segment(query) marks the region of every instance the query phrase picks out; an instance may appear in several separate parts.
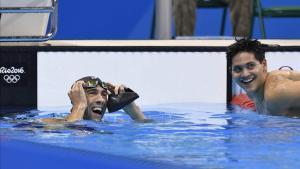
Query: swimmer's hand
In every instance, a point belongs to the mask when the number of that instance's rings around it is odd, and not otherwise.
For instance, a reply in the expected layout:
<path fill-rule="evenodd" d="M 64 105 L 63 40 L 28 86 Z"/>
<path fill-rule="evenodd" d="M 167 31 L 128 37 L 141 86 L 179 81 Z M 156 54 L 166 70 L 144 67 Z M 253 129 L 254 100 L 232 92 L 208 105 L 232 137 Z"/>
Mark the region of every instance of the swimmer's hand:
<path fill-rule="evenodd" d="M 114 95 L 119 95 L 117 94 L 123 93 L 125 92 L 125 88 L 127 88 L 127 87 L 121 84 L 122 85 L 113 85 L 112 83 L 108 82 L 105 83 L 105 84 L 109 92 Z"/>
<path fill-rule="evenodd" d="M 87 100 L 85 92 L 82 86 L 85 83 L 82 81 L 78 81 L 74 83 L 71 89 L 68 94 L 69 97 L 73 106 L 71 110 L 71 114 L 65 119 L 69 122 L 77 121 L 78 120 L 82 120 L 83 118 L 84 113 L 87 107 Z"/>
<path fill-rule="evenodd" d="M 123 109 L 131 118 L 132 119 L 136 121 L 143 122 L 146 120 L 144 113 L 140 110 L 139 106 L 136 105 L 135 102 L 131 102 L 131 103 L 124 107 Z M 104 84 L 108 87 L 107 88 L 111 93 L 112 94 L 117 95 L 121 93 L 124 93 L 127 87 L 123 85 L 114 85 L 108 82 Z"/>

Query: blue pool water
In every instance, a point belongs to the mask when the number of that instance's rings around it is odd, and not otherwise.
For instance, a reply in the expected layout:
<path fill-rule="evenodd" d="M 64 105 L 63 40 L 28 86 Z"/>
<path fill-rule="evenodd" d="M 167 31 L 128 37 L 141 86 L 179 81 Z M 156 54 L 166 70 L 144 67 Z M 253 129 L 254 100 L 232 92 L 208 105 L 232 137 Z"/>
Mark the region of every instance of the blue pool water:
<path fill-rule="evenodd" d="M 143 107 L 145 115 L 154 121 L 147 123 L 141 123 L 132 121 L 125 113 L 121 112 L 107 114 L 102 122 L 84 121 L 68 124 L 44 124 L 39 122 L 39 118 L 50 117 L 60 118 L 66 115 L 68 108 L 59 108 L 49 111 L 32 111 L 21 114 L 8 117 L 1 117 L 1 138 L 9 138 L 75 149 L 85 151 L 97 152 L 114 155 L 162 163 L 180 167 L 193 168 L 285 168 L 299 168 L 300 164 L 300 119 L 277 116 L 260 115 L 255 112 L 240 109 L 228 110 L 224 104 L 180 103 L 182 104 L 171 104 L 159 105 L 151 107 Z"/>

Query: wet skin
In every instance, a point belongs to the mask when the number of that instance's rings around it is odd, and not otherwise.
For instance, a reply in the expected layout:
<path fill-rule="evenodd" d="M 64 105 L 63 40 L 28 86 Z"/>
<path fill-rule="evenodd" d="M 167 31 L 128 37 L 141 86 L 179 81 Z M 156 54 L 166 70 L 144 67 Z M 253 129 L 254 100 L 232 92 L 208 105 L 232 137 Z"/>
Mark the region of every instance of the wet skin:
<path fill-rule="evenodd" d="M 265 114 L 277 115 L 296 116 L 300 116 L 300 73 L 295 71 L 278 70 L 269 72 L 267 72 L 267 64 L 265 59 L 261 63 L 256 59 L 254 54 L 250 52 L 241 52 L 233 57 L 232 62 L 232 76 L 234 81 L 242 88 L 246 91 L 248 96 L 255 102 L 257 112 Z"/>
<path fill-rule="evenodd" d="M 73 122 L 81 120 L 91 120 L 100 121 L 103 117 L 106 110 L 108 98 L 108 94 L 112 93 L 116 95 L 120 93 L 124 92 L 125 86 L 123 85 L 114 85 L 110 83 L 106 83 L 108 87 L 108 90 L 105 89 L 98 85 L 98 86 L 91 88 L 84 88 L 86 82 L 82 81 L 76 81 L 72 86 L 70 91 L 69 91 L 68 95 L 71 101 L 72 105 L 71 113 L 64 119 L 60 119 L 46 118 L 41 121 L 48 123 L 69 122 Z M 134 120 L 144 122 L 146 119 L 143 113 L 137 105 L 133 102 L 131 102 L 122 109 Z"/>
<path fill-rule="evenodd" d="M 259 96 L 260 93 L 263 93 L 264 88 L 264 84 L 267 76 L 267 71 L 266 60 L 263 60 L 261 64 L 255 57 L 253 53 L 245 52 L 240 52 L 233 58 L 232 63 L 232 76 L 234 81 L 245 90 L 250 97 L 255 97 Z"/>
<path fill-rule="evenodd" d="M 87 106 L 83 118 L 87 120 L 94 120 L 98 121 L 101 120 L 104 115 L 106 109 L 108 92 L 106 90 L 99 86 L 95 87 L 97 88 L 89 88 L 85 89 L 87 104 Z"/>

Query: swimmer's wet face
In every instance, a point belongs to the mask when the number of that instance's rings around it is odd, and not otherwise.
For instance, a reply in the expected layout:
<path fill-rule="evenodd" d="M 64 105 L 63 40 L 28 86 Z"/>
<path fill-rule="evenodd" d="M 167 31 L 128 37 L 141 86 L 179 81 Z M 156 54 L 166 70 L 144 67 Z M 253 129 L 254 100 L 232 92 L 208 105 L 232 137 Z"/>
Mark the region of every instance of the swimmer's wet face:
<path fill-rule="evenodd" d="M 83 118 L 86 120 L 94 120 L 98 121 L 102 119 L 106 110 L 107 103 L 108 91 L 100 86 L 98 85 L 95 87 L 84 88 L 85 90 L 87 101 L 87 107 L 85 111 L 84 116 Z"/>
<path fill-rule="evenodd" d="M 267 74 L 267 68 L 266 61 L 265 59 L 261 61 L 257 60 L 254 53 L 243 51 L 245 52 L 240 52 L 235 55 L 232 59 L 232 76 L 234 81 L 240 86 L 249 94 L 258 92 L 263 89 L 265 81 Z"/>
<path fill-rule="evenodd" d="M 97 77 L 92 76 L 88 76 L 80 79 L 77 81 L 81 81 L 85 82 L 82 85 L 82 86 L 85 92 L 87 103 L 87 107 L 84 113 L 83 119 L 88 120 L 93 120 L 100 121 L 103 117 L 106 110 L 108 97 L 108 90 L 106 85 L 107 84 L 103 82 Z"/>

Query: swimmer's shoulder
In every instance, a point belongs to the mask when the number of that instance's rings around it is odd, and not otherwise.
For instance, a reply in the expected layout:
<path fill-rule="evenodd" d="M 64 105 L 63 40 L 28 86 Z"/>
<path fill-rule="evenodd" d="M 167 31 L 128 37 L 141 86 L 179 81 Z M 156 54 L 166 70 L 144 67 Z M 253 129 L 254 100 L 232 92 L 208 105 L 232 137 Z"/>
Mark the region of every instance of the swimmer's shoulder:
<path fill-rule="evenodd" d="M 289 72 L 287 71 L 278 70 L 274 70 L 274 71 L 269 72 L 266 80 L 265 89 L 265 99 L 272 102 L 274 101 L 277 102 L 281 96 L 283 92 L 287 86 L 287 82 L 290 81 L 288 77 L 289 76 Z"/>
<path fill-rule="evenodd" d="M 276 70 L 269 72 L 266 80 L 266 85 L 271 88 L 279 88 L 284 87 L 285 83 L 289 82 L 290 81 L 291 71 L 287 70 Z"/>
<path fill-rule="evenodd" d="M 268 73 L 268 78 L 288 78 L 292 71 L 293 70 L 274 70 Z"/>
<path fill-rule="evenodd" d="M 276 70 L 274 71 L 269 72 L 267 76 L 266 82 L 265 86 L 266 84 L 268 90 L 268 88 L 274 88 L 278 86 L 278 84 L 288 78 L 285 77 L 287 76 L 285 72 L 281 72 L 280 70 Z"/>
<path fill-rule="evenodd" d="M 288 101 L 290 101 L 291 96 L 292 96 L 296 89 L 293 87 L 293 80 L 290 78 L 292 71 L 288 70 L 274 70 L 276 71 L 269 72 L 265 86 L 265 100 L 276 104 L 281 103 L 285 103 Z"/>
<path fill-rule="evenodd" d="M 285 88 L 285 87 L 290 85 L 291 84 L 295 81 L 299 81 L 300 79 L 300 73 L 296 71 L 292 70 L 277 70 L 269 72 L 266 81 L 266 85 L 268 86 L 270 85 L 274 87 L 281 87 Z"/>

